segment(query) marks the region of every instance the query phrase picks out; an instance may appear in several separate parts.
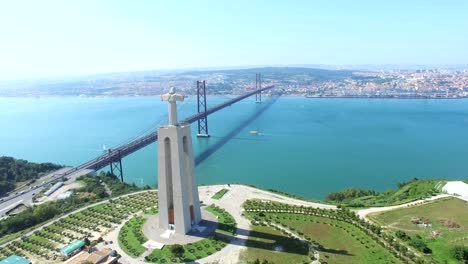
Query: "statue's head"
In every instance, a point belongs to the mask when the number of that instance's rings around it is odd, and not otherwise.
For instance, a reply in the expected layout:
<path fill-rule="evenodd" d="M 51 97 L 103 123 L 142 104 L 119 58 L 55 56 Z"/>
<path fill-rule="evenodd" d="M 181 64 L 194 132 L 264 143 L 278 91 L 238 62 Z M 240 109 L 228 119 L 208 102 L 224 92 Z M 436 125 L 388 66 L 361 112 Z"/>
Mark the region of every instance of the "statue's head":
<path fill-rule="evenodd" d="M 175 92 L 175 87 L 171 87 L 169 93 L 170 94 L 175 94 L 176 90 Z"/>

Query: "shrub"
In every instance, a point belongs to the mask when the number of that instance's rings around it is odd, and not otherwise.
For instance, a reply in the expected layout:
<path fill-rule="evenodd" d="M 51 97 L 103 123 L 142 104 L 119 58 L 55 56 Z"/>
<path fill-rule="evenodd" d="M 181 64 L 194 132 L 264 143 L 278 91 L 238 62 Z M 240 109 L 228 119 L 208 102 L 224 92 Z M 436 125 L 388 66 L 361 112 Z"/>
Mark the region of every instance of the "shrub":
<path fill-rule="evenodd" d="M 180 258 L 184 255 L 185 251 L 184 247 L 183 246 L 178 244 L 174 244 L 171 248 L 171 252 L 175 257 Z"/>
<path fill-rule="evenodd" d="M 451 249 L 451 253 L 454 258 L 458 260 L 463 261 L 468 263 L 468 247 L 464 246 L 456 246 Z"/>

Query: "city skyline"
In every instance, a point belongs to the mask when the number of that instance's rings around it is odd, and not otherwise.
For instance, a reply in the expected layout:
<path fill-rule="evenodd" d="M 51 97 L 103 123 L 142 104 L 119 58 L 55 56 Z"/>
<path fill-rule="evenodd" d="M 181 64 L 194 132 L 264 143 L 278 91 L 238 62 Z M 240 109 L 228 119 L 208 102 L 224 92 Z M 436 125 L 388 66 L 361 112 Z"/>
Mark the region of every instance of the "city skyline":
<path fill-rule="evenodd" d="M 319 2 L 296 1 L 293 5 L 287 2 L 249 1 L 224 2 L 204 1 L 193 3 L 189 1 L 155 2 L 93 1 L 50 1 L 44 2 L 17 1 L 0 3 L 0 31 L 2 35 L 0 79 L 40 78 L 53 76 L 94 74 L 116 72 L 173 69 L 293 65 L 310 64 L 339 65 L 391 64 L 402 65 L 423 64 L 438 65 L 467 64 L 468 52 L 464 49 L 468 44 L 467 27 L 468 19 L 464 14 L 468 3 L 461 1 L 440 2 L 436 1 L 388 2 L 364 1 L 349 3 L 345 1 Z"/>

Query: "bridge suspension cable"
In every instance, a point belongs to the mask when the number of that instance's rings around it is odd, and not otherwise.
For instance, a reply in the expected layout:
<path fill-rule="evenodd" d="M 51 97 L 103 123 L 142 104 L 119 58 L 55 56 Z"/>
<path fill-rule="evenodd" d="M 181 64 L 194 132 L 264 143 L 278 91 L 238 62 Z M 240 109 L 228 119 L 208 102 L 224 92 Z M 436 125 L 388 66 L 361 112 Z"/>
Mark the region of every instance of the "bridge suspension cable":
<path fill-rule="evenodd" d="M 135 140 L 111 150 L 104 154 L 77 167 L 63 174 L 62 176 L 66 176 L 78 170 L 85 169 L 89 169 L 98 170 L 116 161 L 122 162 L 121 161 L 122 158 L 154 142 L 159 138 L 156 130 L 144 136 L 136 139 Z M 268 86 L 257 90 L 255 90 L 234 98 L 225 102 L 214 107 L 209 108 L 206 112 L 194 114 L 180 121 L 180 123 L 192 123 L 196 121 L 204 116 L 209 115 L 218 111 L 237 102 L 254 95 L 259 92 L 271 89 L 275 86 Z"/>

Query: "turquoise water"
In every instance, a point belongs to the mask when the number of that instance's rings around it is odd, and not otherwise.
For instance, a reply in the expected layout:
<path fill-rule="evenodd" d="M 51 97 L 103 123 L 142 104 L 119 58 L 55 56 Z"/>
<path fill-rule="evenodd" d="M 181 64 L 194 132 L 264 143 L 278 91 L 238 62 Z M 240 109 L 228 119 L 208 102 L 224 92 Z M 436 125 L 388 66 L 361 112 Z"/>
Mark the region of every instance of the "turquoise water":
<path fill-rule="evenodd" d="M 200 184 L 240 182 L 280 190 L 311 198 L 323 198 L 327 193 L 350 187 L 368 188 L 383 190 L 395 187 L 397 183 L 413 178 L 444 178 L 455 179 L 468 178 L 468 100 L 309 99 L 300 97 L 282 97 L 266 111 L 243 129 L 217 151 L 197 166 L 197 177 Z M 87 98 L 0 98 L 0 155 L 7 155 L 39 162 L 52 162 L 70 165 L 77 165 L 97 156 L 106 148 L 113 147 L 157 126 L 166 121 L 166 105 L 155 97 Z M 211 138 L 193 138 L 196 156 L 220 140 L 254 114 L 266 104 L 255 104 L 251 98 L 209 116 Z M 155 143 L 125 158 L 123 166 L 125 180 L 139 184 L 156 184 L 157 172 Z M 189 98 L 180 108 L 182 117 L 195 111 L 195 98 Z M 226 97 L 208 97 L 208 105 L 214 105 L 226 100 Z M 259 130 L 260 136 L 250 135 L 249 130 Z M 194 125 L 192 131 L 196 133 Z"/>

